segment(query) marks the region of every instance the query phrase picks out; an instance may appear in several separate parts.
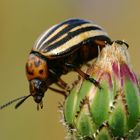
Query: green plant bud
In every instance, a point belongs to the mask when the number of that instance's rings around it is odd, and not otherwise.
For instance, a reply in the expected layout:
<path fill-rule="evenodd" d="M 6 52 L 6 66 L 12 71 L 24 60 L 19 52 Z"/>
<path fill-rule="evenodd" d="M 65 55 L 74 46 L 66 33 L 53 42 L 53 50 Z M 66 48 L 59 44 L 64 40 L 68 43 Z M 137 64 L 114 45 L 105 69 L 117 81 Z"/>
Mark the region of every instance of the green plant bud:
<path fill-rule="evenodd" d="M 131 140 L 137 140 L 140 135 L 140 94 L 138 82 L 136 74 L 133 71 L 129 60 L 129 56 L 126 43 L 122 41 L 115 41 L 110 45 L 106 45 L 102 50 L 96 61 L 93 65 L 87 68 L 86 73 L 99 82 L 101 88 L 86 80 L 81 79 L 74 87 L 70 92 L 64 103 L 63 108 L 63 115 L 64 121 L 67 127 L 69 134 L 72 137 L 69 139 L 84 140 L 108 140 L 127 139 L 136 138 Z"/>

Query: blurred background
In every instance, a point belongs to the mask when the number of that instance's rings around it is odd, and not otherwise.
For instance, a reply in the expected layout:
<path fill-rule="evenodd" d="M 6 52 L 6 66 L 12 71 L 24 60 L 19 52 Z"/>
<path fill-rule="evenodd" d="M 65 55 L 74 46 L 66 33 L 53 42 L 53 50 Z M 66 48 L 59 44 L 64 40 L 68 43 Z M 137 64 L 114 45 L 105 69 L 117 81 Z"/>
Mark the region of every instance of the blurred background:
<path fill-rule="evenodd" d="M 51 26 L 66 19 L 71 18 L 82 18 L 92 20 L 103 27 L 108 33 L 113 40 L 119 39 L 127 41 L 130 45 L 129 50 L 133 67 L 138 75 L 140 72 L 140 66 L 139 55 L 140 49 L 139 45 L 140 37 L 140 11 L 139 4 L 140 6 L 140 1 L 124 0 L 56 0 L 0 0 L 0 61 L 0 105 L 12 99 L 16 98 L 20 96 L 29 94 L 28 83 L 25 73 L 25 63 L 27 59 L 29 53 L 37 37 L 45 30 Z M 30 140 L 28 139 L 37 140 L 63 140 L 66 135 L 66 131 L 60 122 L 61 116 L 58 110 L 58 102 L 63 101 L 63 97 L 51 91 L 47 91 L 47 92 L 44 98 L 44 108 L 38 112 L 36 109 L 36 105 L 31 97 L 17 110 L 14 109 L 14 104 L 0 111 L 0 139 L 5 140 Z"/>

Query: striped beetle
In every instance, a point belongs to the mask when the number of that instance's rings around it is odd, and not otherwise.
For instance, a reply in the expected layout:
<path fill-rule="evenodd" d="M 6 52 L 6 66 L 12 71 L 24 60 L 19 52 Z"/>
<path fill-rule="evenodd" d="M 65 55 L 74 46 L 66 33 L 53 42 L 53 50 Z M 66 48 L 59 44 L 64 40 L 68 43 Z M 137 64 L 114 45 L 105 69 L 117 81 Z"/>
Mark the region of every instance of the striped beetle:
<path fill-rule="evenodd" d="M 10 104 L 18 100 L 21 100 L 16 104 L 15 108 L 19 107 L 19 105 L 23 103 L 28 97 L 33 96 L 34 100 L 37 104 L 37 107 L 43 107 L 42 100 L 45 92 L 49 88 L 65 95 L 65 92 L 55 89 L 50 87 L 51 84 L 55 83 L 64 89 L 68 87 L 66 83 L 60 78 L 62 74 L 67 74 L 68 72 L 73 70 L 79 73 L 84 79 L 88 80 L 97 86 L 99 86 L 98 82 L 82 71 L 80 69 L 81 66 L 86 63 L 90 60 L 98 56 L 98 48 L 102 49 L 106 43 L 112 43 L 106 32 L 99 26 L 89 21 L 81 19 L 70 19 L 55 25 L 46 31 L 38 38 L 29 55 L 26 65 L 26 72 L 27 78 L 29 82 L 30 88 L 30 94 L 26 96 L 21 97 L 11 101 L 4 105 L 0 107 L 1 109 Z"/>

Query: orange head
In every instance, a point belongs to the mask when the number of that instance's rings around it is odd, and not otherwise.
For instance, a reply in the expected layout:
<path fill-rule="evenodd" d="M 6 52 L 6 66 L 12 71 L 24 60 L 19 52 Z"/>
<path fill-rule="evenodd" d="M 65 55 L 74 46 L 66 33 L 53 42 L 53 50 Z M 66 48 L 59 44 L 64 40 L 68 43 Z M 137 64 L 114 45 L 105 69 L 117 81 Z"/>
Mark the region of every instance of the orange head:
<path fill-rule="evenodd" d="M 41 58 L 40 57 L 33 54 L 30 54 L 28 60 L 26 64 L 26 74 L 29 81 L 30 81 L 37 78 L 38 79 L 42 80 L 46 80 L 48 77 L 48 70 L 47 61 Z"/>
<path fill-rule="evenodd" d="M 27 99 L 31 96 L 33 96 L 34 99 L 37 104 L 37 109 L 39 109 L 39 104 L 42 109 L 43 106 L 42 99 L 46 90 L 47 90 L 48 86 L 52 83 L 50 78 L 48 78 L 48 69 L 47 60 L 44 58 L 43 58 L 36 54 L 36 55 L 32 53 L 31 55 L 30 53 L 28 60 L 26 64 L 26 74 L 29 81 L 30 87 L 30 93 L 29 95 L 20 97 L 12 100 L 5 104 L 1 106 L 0 105 L 0 110 L 19 100 L 21 100 L 16 104 L 15 108 L 17 108 Z"/>
<path fill-rule="evenodd" d="M 48 78 L 48 67 L 47 62 L 44 58 L 43 60 L 40 56 L 34 54 L 30 54 L 28 60 L 26 64 L 26 72 L 27 78 L 29 82 L 30 86 L 30 92 L 31 96 L 33 96 L 36 103 L 38 103 L 42 104 L 42 99 L 44 95 L 44 92 L 47 90 L 48 86 L 47 80 Z"/>

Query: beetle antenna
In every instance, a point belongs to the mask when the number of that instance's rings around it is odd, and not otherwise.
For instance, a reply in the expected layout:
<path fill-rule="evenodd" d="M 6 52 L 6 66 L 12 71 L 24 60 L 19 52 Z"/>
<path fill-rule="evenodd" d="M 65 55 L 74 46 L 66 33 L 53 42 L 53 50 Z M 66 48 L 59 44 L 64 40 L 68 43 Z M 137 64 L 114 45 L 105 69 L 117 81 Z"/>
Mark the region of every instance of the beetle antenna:
<path fill-rule="evenodd" d="M 30 94 L 26 96 L 24 96 L 24 98 L 15 105 L 15 109 L 17 109 L 25 100 L 31 96 L 31 94 Z"/>
<path fill-rule="evenodd" d="M 8 102 L 1 106 L 0 105 L 0 110 L 6 107 L 19 100 L 24 99 L 28 96 L 22 96 L 20 97 L 19 97 Z"/>

